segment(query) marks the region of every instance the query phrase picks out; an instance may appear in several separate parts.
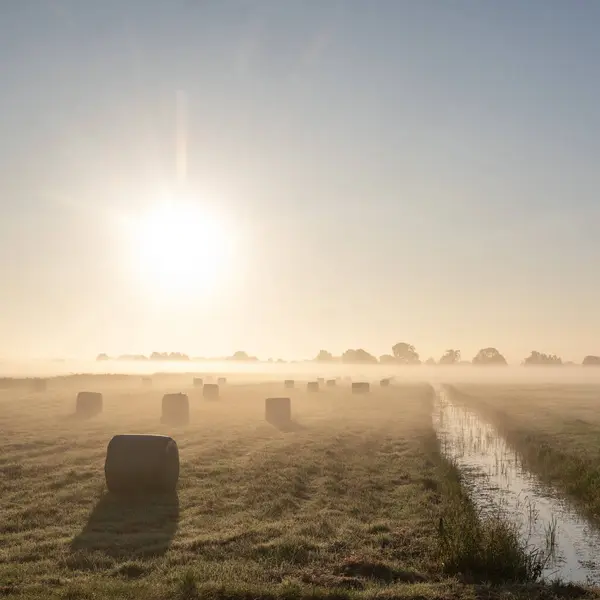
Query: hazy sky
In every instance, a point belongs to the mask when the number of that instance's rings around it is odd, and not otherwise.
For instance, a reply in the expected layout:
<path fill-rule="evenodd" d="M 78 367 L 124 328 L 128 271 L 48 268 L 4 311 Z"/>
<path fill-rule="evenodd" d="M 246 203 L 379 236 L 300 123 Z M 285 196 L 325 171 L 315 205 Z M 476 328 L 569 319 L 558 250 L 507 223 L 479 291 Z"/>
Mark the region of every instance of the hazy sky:
<path fill-rule="evenodd" d="M 413 342 L 424 358 L 454 346 L 470 359 L 481 346 L 494 345 L 515 362 L 535 348 L 575 360 L 600 351 L 600 3 L 559 1 L 244 0 L 2 0 L 0 6 L 0 354 L 6 356 L 67 356 L 178 350 L 197 355 L 223 355 L 240 348 L 263 357 L 310 357 L 323 347 L 336 353 L 359 346 L 379 355 L 397 341 Z M 175 181 L 175 95 L 182 88 L 188 97 L 188 191 L 201 214 L 211 215 L 234 247 L 218 278 L 202 267 L 206 285 L 177 288 L 132 257 L 145 228 L 137 227 Z M 207 247 L 192 222 L 182 235 L 189 247 Z M 161 228 L 154 226 L 145 245 L 161 248 Z"/>

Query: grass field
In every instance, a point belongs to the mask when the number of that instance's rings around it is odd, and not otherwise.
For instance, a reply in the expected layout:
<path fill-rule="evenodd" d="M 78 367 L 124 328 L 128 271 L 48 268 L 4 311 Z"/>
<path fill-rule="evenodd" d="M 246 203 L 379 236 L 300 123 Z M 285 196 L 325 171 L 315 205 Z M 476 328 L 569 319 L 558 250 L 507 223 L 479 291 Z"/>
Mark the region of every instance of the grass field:
<path fill-rule="evenodd" d="M 520 452 L 528 468 L 545 480 L 564 492 L 580 505 L 588 516 L 600 524 L 600 385 L 538 385 L 533 386 L 521 385 L 458 385 L 453 388 L 454 396 L 467 402 L 475 409 L 493 421 L 507 438 Z"/>
<path fill-rule="evenodd" d="M 206 401 L 190 385 L 190 378 L 156 380 L 154 389 L 142 389 L 139 379 L 75 378 L 51 381 L 48 392 L 35 394 L 18 388 L 0 390 L 0 429 L 3 438 L 0 459 L 0 596 L 15 598 L 128 598 L 191 600 L 195 598 L 384 598 L 596 597 L 595 592 L 571 586 L 534 585 L 535 571 L 510 525 L 500 520 L 481 521 L 463 492 L 457 471 L 441 457 L 431 421 L 431 398 L 427 388 L 376 388 L 370 395 L 352 396 L 347 386 L 308 395 L 303 389 L 290 390 L 295 424 L 283 432 L 264 422 L 264 398 L 283 394 L 282 382 L 226 386 L 219 402 Z M 105 491 L 103 465 L 107 443 L 113 434 L 144 432 L 172 434 L 180 448 L 181 472 L 177 495 L 134 498 L 113 497 Z M 161 396 L 165 391 L 188 391 L 192 405 L 191 424 L 176 430 L 159 425 Z M 82 388 L 104 392 L 104 414 L 84 422 L 73 416 L 75 393 Z M 485 581 L 504 582 L 503 586 L 490 587 Z"/>

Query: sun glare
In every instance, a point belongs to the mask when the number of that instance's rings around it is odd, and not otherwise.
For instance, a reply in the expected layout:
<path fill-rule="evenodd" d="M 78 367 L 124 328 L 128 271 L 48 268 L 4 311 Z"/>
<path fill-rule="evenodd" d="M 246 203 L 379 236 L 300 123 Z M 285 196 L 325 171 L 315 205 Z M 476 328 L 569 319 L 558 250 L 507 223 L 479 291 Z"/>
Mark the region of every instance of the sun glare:
<path fill-rule="evenodd" d="M 166 291 L 185 292 L 197 292 L 213 287 L 228 266 L 232 241 L 231 235 L 217 218 L 195 204 L 182 201 L 171 201 L 155 205 L 136 220 L 133 226 L 135 269 L 154 287 Z"/>

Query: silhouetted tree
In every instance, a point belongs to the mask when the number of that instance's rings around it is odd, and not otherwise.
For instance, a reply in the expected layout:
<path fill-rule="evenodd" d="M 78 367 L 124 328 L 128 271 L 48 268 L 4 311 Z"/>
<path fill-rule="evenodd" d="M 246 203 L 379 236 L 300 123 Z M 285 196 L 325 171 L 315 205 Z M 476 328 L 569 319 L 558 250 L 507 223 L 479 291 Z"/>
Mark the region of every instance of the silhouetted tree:
<path fill-rule="evenodd" d="M 258 359 L 259 358 L 253 356 L 249 356 L 246 352 L 242 351 L 236 351 L 232 356 L 228 358 L 228 360 L 239 361 L 257 361 Z"/>
<path fill-rule="evenodd" d="M 379 361 L 382 364 L 386 364 L 395 363 L 396 361 L 395 357 L 389 354 L 385 354 L 380 356 Z"/>
<path fill-rule="evenodd" d="M 600 356 L 591 355 L 587 355 L 583 360 L 582 364 L 586 366 L 600 366 Z"/>
<path fill-rule="evenodd" d="M 363 349 L 349 349 L 344 352 L 341 358 L 343 363 L 378 363 L 377 358 L 369 353 Z"/>
<path fill-rule="evenodd" d="M 332 362 L 334 359 L 333 355 L 329 352 L 325 350 L 320 350 L 316 358 L 315 357 L 315 361 L 320 362 Z"/>
<path fill-rule="evenodd" d="M 419 355 L 416 351 L 414 346 L 410 344 L 401 342 L 395 344 L 392 348 L 392 352 L 397 362 L 403 364 L 419 364 L 420 362 Z"/>
<path fill-rule="evenodd" d="M 562 359 L 555 355 L 551 355 L 543 353 L 536 351 L 531 351 L 531 355 L 523 360 L 523 365 L 527 366 L 536 365 L 562 365 Z"/>
<path fill-rule="evenodd" d="M 448 349 L 440 359 L 438 364 L 443 365 L 453 365 L 459 363 L 461 359 L 461 354 L 460 350 Z"/>
<path fill-rule="evenodd" d="M 489 347 L 480 350 L 477 355 L 473 359 L 473 364 L 482 365 L 506 365 L 507 362 L 504 356 L 495 348 Z"/>
<path fill-rule="evenodd" d="M 433 357 L 429 357 L 425 362 L 425 364 L 431 366 L 436 365 L 436 362 L 434 358 Z"/>
<path fill-rule="evenodd" d="M 96 357 L 96 361 L 103 361 L 110 360 L 110 357 L 106 354 L 105 353 L 101 353 Z"/>
<path fill-rule="evenodd" d="M 150 360 L 167 361 L 189 361 L 190 359 L 188 355 L 182 353 L 176 352 L 166 353 L 168 352 L 153 352 L 150 356 Z"/>

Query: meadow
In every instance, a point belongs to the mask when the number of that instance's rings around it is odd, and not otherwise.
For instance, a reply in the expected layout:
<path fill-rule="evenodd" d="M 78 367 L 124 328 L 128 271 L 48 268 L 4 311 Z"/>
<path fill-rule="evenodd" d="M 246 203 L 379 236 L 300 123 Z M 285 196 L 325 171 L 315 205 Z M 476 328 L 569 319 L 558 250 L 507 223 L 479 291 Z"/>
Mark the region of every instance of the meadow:
<path fill-rule="evenodd" d="M 589 383 L 514 385 L 506 383 L 492 385 L 470 384 L 459 384 L 451 387 L 453 397 L 466 403 L 497 426 L 505 437 L 519 452 L 527 468 L 572 499 L 595 524 L 600 524 L 600 385 Z"/>
<path fill-rule="evenodd" d="M 372 388 L 371 394 L 352 396 L 347 382 L 309 395 L 302 384 L 284 393 L 282 380 L 251 382 L 235 375 L 223 389 L 219 401 L 207 401 L 192 385 L 191 374 L 153 376 L 153 388 L 143 388 L 139 376 L 77 376 L 51 379 L 46 392 L 33 392 L 17 385 L 0 390 L 0 429 L 3 438 L 0 459 L 0 596 L 26 599 L 59 598 L 69 599 L 122 598 L 192 600 L 196 598 L 510 598 L 598 597 L 596 591 L 575 586 L 538 584 L 539 567 L 521 544 L 513 527 L 501 518 L 480 517 L 465 494 L 458 471 L 442 457 L 431 419 L 433 392 L 431 386 L 411 384 Z M 106 492 L 103 468 L 107 443 L 115 433 L 161 433 L 173 436 L 180 449 L 181 471 L 176 495 L 118 497 Z M 190 425 L 176 428 L 160 425 L 160 403 L 164 392 L 188 392 L 192 408 Z M 280 430 L 264 420 L 265 397 L 290 395 L 294 421 Z M 84 421 L 74 416 L 75 396 L 79 390 L 101 391 L 104 396 L 103 414 Z"/>

